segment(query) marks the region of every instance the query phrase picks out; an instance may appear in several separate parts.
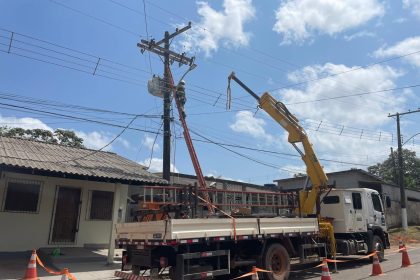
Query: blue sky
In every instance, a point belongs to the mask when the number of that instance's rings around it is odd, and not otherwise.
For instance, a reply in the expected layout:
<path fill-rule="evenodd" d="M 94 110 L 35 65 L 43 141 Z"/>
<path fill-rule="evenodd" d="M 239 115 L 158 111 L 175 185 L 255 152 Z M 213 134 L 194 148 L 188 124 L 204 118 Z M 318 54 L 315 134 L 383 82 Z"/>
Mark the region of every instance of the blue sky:
<path fill-rule="evenodd" d="M 419 84 L 420 70 L 420 0 L 387 1 L 371 0 L 295 0 L 273 1 L 229 0 L 206 1 L 120 0 L 65 1 L 61 0 L 2 1 L 0 6 L 0 125 L 51 129 L 62 128 L 75 130 L 89 148 L 98 149 L 110 142 L 132 119 L 133 115 L 101 112 L 72 107 L 68 104 L 142 115 L 110 146 L 110 150 L 150 167 L 153 172 L 161 170 L 162 140 L 161 133 L 155 138 L 161 127 L 162 100 L 147 93 L 147 81 L 153 74 L 162 75 L 163 65 L 157 54 L 141 54 L 136 45 L 141 39 L 161 39 L 165 31 L 171 32 L 191 21 L 193 28 L 172 40 L 171 49 L 196 57 L 198 67 L 187 75 L 187 119 L 195 140 L 203 140 L 201 136 L 226 146 L 230 151 L 212 143 L 194 141 L 204 174 L 254 183 L 268 183 L 306 170 L 303 163 L 287 141 L 287 136 L 280 126 L 261 110 L 256 110 L 256 102 L 236 85 L 232 85 L 232 110 L 226 110 L 227 75 L 232 71 L 252 89 L 260 94 L 267 91 L 284 103 L 300 120 L 326 170 L 333 171 L 367 167 L 386 158 L 391 147 L 396 147 L 396 121 L 387 114 L 420 108 Z M 183 139 L 181 128 L 173 122 L 172 163 L 178 172 L 194 173 Z M 420 113 L 402 116 L 402 131 L 405 140 L 420 132 Z M 188 68 L 173 63 L 172 71 L 177 81 Z M 419 152 L 419 136 L 414 136 L 404 147 Z M 79 119 L 63 118 L 63 114 L 96 121 L 88 122 Z M 174 109 L 174 120 L 179 119 Z"/>

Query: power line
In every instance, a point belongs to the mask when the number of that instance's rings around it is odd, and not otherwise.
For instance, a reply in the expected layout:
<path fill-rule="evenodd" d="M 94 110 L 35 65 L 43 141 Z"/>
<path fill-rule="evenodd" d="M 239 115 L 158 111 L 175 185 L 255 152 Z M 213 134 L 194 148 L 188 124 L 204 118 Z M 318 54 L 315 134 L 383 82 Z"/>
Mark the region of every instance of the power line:
<path fill-rule="evenodd" d="M 146 7 L 145 0 L 143 0 L 144 19 L 145 24 L 145 28 L 147 36 L 147 40 L 149 40 L 148 24 L 147 20 Z M 150 71 L 151 75 L 153 73 L 151 61 L 151 56 L 149 51 L 148 53 L 149 63 Z"/>
<path fill-rule="evenodd" d="M 286 85 L 282 87 L 275 89 L 272 90 L 272 91 L 281 89 L 291 87 L 298 85 L 307 83 L 311 81 L 319 80 L 334 77 L 343 74 L 362 69 L 366 68 L 393 60 L 402 58 L 411 55 L 415 54 L 420 52 L 420 51 L 416 51 L 418 52 L 414 52 L 395 57 L 370 64 L 360 67 L 355 68 L 345 71 L 339 73 L 331 74 L 327 76 L 319 78 L 313 79 L 290 85 Z M 76 12 L 78 12 L 86 16 L 92 17 L 98 20 L 98 19 L 86 13 L 63 4 L 54 0 L 49 0 L 54 3 L 55 3 L 72 10 Z M 112 2 L 128 9 L 138 12 L 138 11 L 127 6 L 112 0 L 109 0 Z M 154 4 L 154 6 L 155 6 L 167 12 L 169 12 L 167 10 L 160 7 Z M 255 61 L 255 59 L 242 55 L 242 56 Z M 100 21 L 109 24 L 109 22 L 104 21 L 100 19 L 99 20 Z M 208 32 L 208 30 L 204 28 L 201 28 L 204 30 Z M 234 52 L 232 53 L 236 54 L 238 53 Z M 146 13 L 143 14 L 146 16 Z M 272 67 L 276 67 L 274 66 L 269 66 Z M 268 65 L 267 63 L 264 64 Z"/>
<path fill-rule="evenodd" d="M 71 159 L 64 160 L 62 161 L 56 161 L 51 163 L 61 163 L 74 161 L 84 159 L 89 157 L 101 151 L 109 146 L 114 142 L 127 130 L 137 117 L 138 116 L 134 116 L 130 122 L 124 127 L 123 128 L 112 140 L 105 145 L 101 147 L 101 148 L 90 153 L 86 155 L 79 157 Z"/>
<path fill-rule="evenodd" d="M 41 42 L 54 46 L 82 54 L 96 59 L 118 65 L 138 71 L 147 72 L 146 70 L 141 69 L 127 65 L 107 59 L 102 58 L 83 52 L 78 51 L 70 48 L 65 47 L 49 42 L 15 32 L 2 28 L 0 28 L 1 30 Z M 367 92 L 343 96 L 339 96 L 308 101 L 296 102 L 291 104 L 299 104 L 311 102 L 317 102 L 329 100 L 334 100 L 342 98 L 372 94 L 394 90 L 418 87 L 420 85 L 412 85 L 410 86 L 402 87 L 370 92 Z M 40 62 L 41 62 L 81 72 L 88 74 L 93 74 L 89 71 L 85 70 L 55 62 L 50 61 L 13 52 L 9 53 L 12 54 L 23 57 Z M 99 69 L 98 72 L 104 71 L 113 75 L 117 75 L 123 79 L 99 73 L 95 75 L 118 81 L 136 85 L 137 86 L 142 86 L 144 85 L 137 80 L 133 80 L 122 75 L 101 69 Z M 193 85 L 200 88 L 217 94 L 217 91 L 209 90 L 199 86 Z M 84 59 L 79 57 L 75 58 L 79 60 L 81 59 L 93 63 L 93 61 Z M 214 106 L 215 102 L 207 102 L 206 104 Z M 200 93 L 200 91 L 189 89 L 194 92 Z M 219 95 L 214 98 L 218 98 L 223 94 L 219 93 Z M 64 54 L 71 57 L 76 57 L 72 55 Z M 201 102 L 201 99 L 196 99 L 197 102 Z M 1 49 L 0 51 L 7 53 L 7 52 Z M 62 53 L 64 52 L 59 52 L 51 50 L 58 53 Z M 28 43 L 20 40 L 18 40 L 24 43 Z M 110 67 L 109 65 L 105 65 L 105 67 Z M 60 58 L 52 57 L 55 59 L 59 59 Z M 46 55 L 50 57 L 52 56 Z"/>
<path fill-rule="evenodd" d="M 143 13 L 140 11 L 136 9 L 132 8 L 117 1 L 113 0 L 108 0 L 108 1 L 133 12 L 141 15 L 145 15 L 145 12 Z M 166 22 L 159 19 L 155 17 L 153 17 L 149 15 L 148 17 L 153 20 L 160 23 L 169 26 L 173 27 L 172 26 Z"/>
<path fill-rule="evenodd" d="M 131 84 L 139 85 L 143 85 L 140 80 L 136 79 L 134 80 L 124 75 L 118 73 L 105 70 L 106 67 L 120 72 L 129 73 L 138 76 L 138 74 L 112 66 L 103 63 L 110 63 L 137 71 L 146 72 L 148 71 L 114 61 L 89 54 L 65 47 L 32 37 L 17 33 L 5 29 L 1 29 L 12 34 L 12 33 L 16 35 L 12 41 L 39 48 L 46 51 L 65 56 L 66 59 L 52 55 L 42 53 L 25 48 L 23 48 L 13 45 L 10 54 L 27 58 L 33 60 L 85 73 L 86 74 L 92 74 L 96 71 L 95 75 Z M 32 40 L 48 45 L 50 47 L 46 47 L 17 39 L 16 36 L 26 37 Z M 192 84 L 191 85 L 209 92 L 219 94 L 220 97 L 222 94 L 213 90 L 206 89 L 200 86 Z M 18 53 L 12 50 L 18 50 L 18 49 L 32 54 L 36 54 L 38 57 Z M 197 90 L 192 89 L 190 91 L 208 96 L 210 94 Z M 68 50 L 77 54 L 77 56 L 63 52 Z M 55 60 L 56 61 L 52 61 L 41 58 L 44 57 Z M 80 64 L 79 61 L 85 62 L 91 65 Z M 69 61 L 68 58 L 76 59 L 78 61 Z M 88 56 L 88 59 L 79 56 Z M 109 75 L 102 74 L 102 72 L 111 74 Z M 52 48 L 59 48 L 59 51 L 56 50 Z M 0 36 L 4 38 L 12 38 L 3 36 Z M 64 63 L 68 63 L 72 65 L 62 64 Z M 218 96 L 214 96 L 214 98 L 218 98 Z M 83 66 L 83 69 L 78 67 Z M 7 51 L 1 50 L 0 51 L 6 52 Z M 213 100 L 209 103 L 215 102 Z M 101 62 L 100 64 L 96 62 Z"/>
<path fill-rule="evenodd" d="M 98 113 L 102 113 L 120 115 L 129 116 L 133 117 L 134 116 L 148 118 L 160 118 L 160 115 L 152 114 L 137 114 L 117 111 L 104 109 L 100 108 L 89 107 L 77 105 L 50 100 L 30 97 L 21 95 L 13 94 L 9 92 L 1 91 L 0 89 L 0 99 L 10 100 L 12 101 L 30 104 L 37 105 L 42 105 L 61 108 L 77 109 L 87 111 Z"/>
<path fill-rule="evenodd" d="M 21 106 L 12 104 L 2 103 L 0 101 L 0 105 L 20 110 L 25 110 L 39 113 L 58 117 L 68 119 L 80 120 L 81 121 L 94 123 L 109 126 L 121 128 L 122 128 L 126 127 L 121 125 L 96 120 L 85 118 L 75 116 L 64 114 L 48 111 L 36 109 L 25 106 Z M 131 127 L 127 129 L 138 131 L 145 132 L 153 134 L 159 134 L 159 132 L 143 129 Z"/>
<path fill-rule="evenodd" d="M 305 84 L 310 82 L 317 81 L 329 78 L 334 77 L 352 72 L 372 67 L 373 66 L 385 63 L 390 61 L 399 59 L 412 55 L 420 53 L 420 49 L 419 51 L 412 52 L 390 58 L 373 63 L 358 67 L 349 69 L 349 70 L 344 71 L 332 74 L 330 74 L 326 76 L 318 78 L 310 79 L 300 82 L 291 84 L 281 87 L 269 90 L 270 91 L 274 91 L 292 87 Z"/>
<path fill-rule="evenodd" d="M 260 149 L 244 146 L 240 145 L 230 144 L 218 142 L 207 140 L 193 139 L 193 140 L 198 142 L 209 143 L 223 146 L 236 148 L 243 149 L 260 152 L 271 154 L 288 156 L 291 157 L 301 158 L 301 156 L 299 155 L 280 152 L 270 150 Z M 317 158 L 322 161 L 329 162 L 344 164 L 349 165 L 365 166 L 367 167 L 371 165 L 365 164 L 352 162 L 336 160 L 321 158 Z"/>
<path fill-rule="evenodd" d="M 152 145 L 151 151 L 149 164 L 147 168 L 148 169 L 150 169 L 151 163 L 152 165 L 152 161 L 154 150 L 154 148 L 157 140 L 157 136 L 160 134 L 156 134 Z M 164 122 L 162 120 L 160 127 L 159 126 L 158 132 L 160 132 L 162 128 Z"/>
<path fill-rule="evenodd" d="M 294 105 L 310 103 L 325 101 L 333 100 L 351 97 L 367 95 L 372 94 L 397 90 L 401 90 L 413 88 L 420 87 L 420 84 L 413 84 L 415 85 L 410 85 L 399 87 L 390 88 L 381 90 L 374 91 L 370 91 L 359 93 L 354 94 L 337 96 L 311 100 L 305 101 L 296 102 L 285 104 L 286 105 Z"/>
<path fill-rule="evenodd" d="M 63 7 L 67 9 L 85 16 L 86 17 L 90 18 L 108 25 L 118 29 L 127 33 L 133 35 L 137 37 L 144 37 L 144 36 L 120 26 L 117 25 L 105 20 L 92 15 L 83 11 L 76 9 L 65 4 L 64 3 L 53 0 L 49 0 L 50 2 Z"/>

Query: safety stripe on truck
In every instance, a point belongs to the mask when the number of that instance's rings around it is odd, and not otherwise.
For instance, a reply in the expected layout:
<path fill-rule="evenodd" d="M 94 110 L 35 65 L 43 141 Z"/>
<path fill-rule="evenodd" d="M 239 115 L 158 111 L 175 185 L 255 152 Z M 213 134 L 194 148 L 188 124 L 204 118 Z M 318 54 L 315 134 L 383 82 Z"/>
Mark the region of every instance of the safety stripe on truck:
<path fill-rule="evenodd" d="M 213 237 L 211 238 L 196 238 L 192 239 L 170 240 L 161 241 L 155 240 L 140 240 L 120 239 L 116 240 L 116 245 L 119 247 L 123 247 L 127 245 L 148 246 L 174 246 L 179 245 L 200 243 L 209 242 L 218 242 L 234 240 L 232 237 Z M 238 241 L 239 240 L 263 239 L 270 238 L 297 237 L 295 236 L 311 236 L 317 234 L 316 232 L 302 232 L 304 233 L 294 232 L 296 233 L 272 234 L 245 235 L 240 235 L 236 237 Z"/>
<path fill-rule="evenodd" d="M 148 276 L 143 276 L 135 275 L 133 274 L 120 271 L 115 271 L 114 276 L 124 279 L 131 280 L 149 280 L 152 279 Z"/>

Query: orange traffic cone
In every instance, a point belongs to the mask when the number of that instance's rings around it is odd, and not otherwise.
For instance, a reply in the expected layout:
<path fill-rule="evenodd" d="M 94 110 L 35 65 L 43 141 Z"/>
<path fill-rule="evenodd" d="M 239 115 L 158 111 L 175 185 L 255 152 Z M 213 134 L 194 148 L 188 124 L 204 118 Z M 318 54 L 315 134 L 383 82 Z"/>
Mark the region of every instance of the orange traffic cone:
<path fill-rule="evenodd" d="M 399 237 L 399 248 L 400 252 L 399 250 L 400 254 L 402 252 L 401 248 L 402 250 L 404 246 L 403 241 L 401 237 Z"/>
<path fill-rule="evenodd" d="M 231 279 L 233 280 L 243 278 L 250 276 L 252 277 L 252 280 L 259 280 L 258 272 L 272 273 L 271 272 L 273 271 L 270 271 L 258 268 L 255 266 L 253 266 L 251 272 L 244 274 L 238 277 Z"/>
<path fill-rule="evenodd" d="M 411 265 L 411 263 L 408 255 L 407 248 L 404 246 L 402 250 L 402 266 L 400 267 L 407 267 Z"/>
<path fill-rule="evenodd" d="M 36 259 L 37 255 L 36 254 L 36 250 L 33 250 L 27 267 L 24 278 L 21 280 L 39 280 L 38 275 L 37 277 Z"/>
<path fill-rule="evenodd" d="M 69 280 L 68 273 L 69 275 L 69 272 L 67 268 L 65 268 L 63 269 L 63 273 L 61 279 L 62 280 Z"/>
<path fill-rule="evenodd" d="M 322 267 L 322 269 L 321 280 L 332 280 L 329 270 L 328 265 L 329 264 L 325 261 Z"/>
<path fill-rule="evenodd" d="M 256 270 L 254 274 L 252 274 L 252 278 L 250 279 L 255 280 L 259 280 L 258 272 Z M 253 270 L 254 272 L 254 269 Z"/>
<path fill-rule="evenodd" d="M 381 275 L 383 274 L 379 261 L 379 259 L 376 253 L 375 254 L 373 257 L 373 261 L 372 272 L 371 276 L 376 276 Z"/>

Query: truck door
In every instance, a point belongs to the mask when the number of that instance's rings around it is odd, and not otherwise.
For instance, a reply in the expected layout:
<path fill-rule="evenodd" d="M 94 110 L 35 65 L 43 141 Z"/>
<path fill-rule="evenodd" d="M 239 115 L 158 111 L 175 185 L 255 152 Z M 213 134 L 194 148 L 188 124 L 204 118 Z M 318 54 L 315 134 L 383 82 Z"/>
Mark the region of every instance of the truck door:
<path fill-rule="evenodd" d="M 373 223 L 374 225 L 382 227 L 385 231 L 386 230 L 386 226 L 384 212 L 383 207 L 379 194 L 375 193 L 371 193 L 371 199 L 373 207 Z"/>
<path fill-rule="evenodd" d="M 359 192 L 352 192 L 353 209 L 354 213 L 353 217 L 353 223 L 354 231 L 357 232 L 366 231 L 366 223 L 363 219 L 363 210 L 361 193 Z"/>

